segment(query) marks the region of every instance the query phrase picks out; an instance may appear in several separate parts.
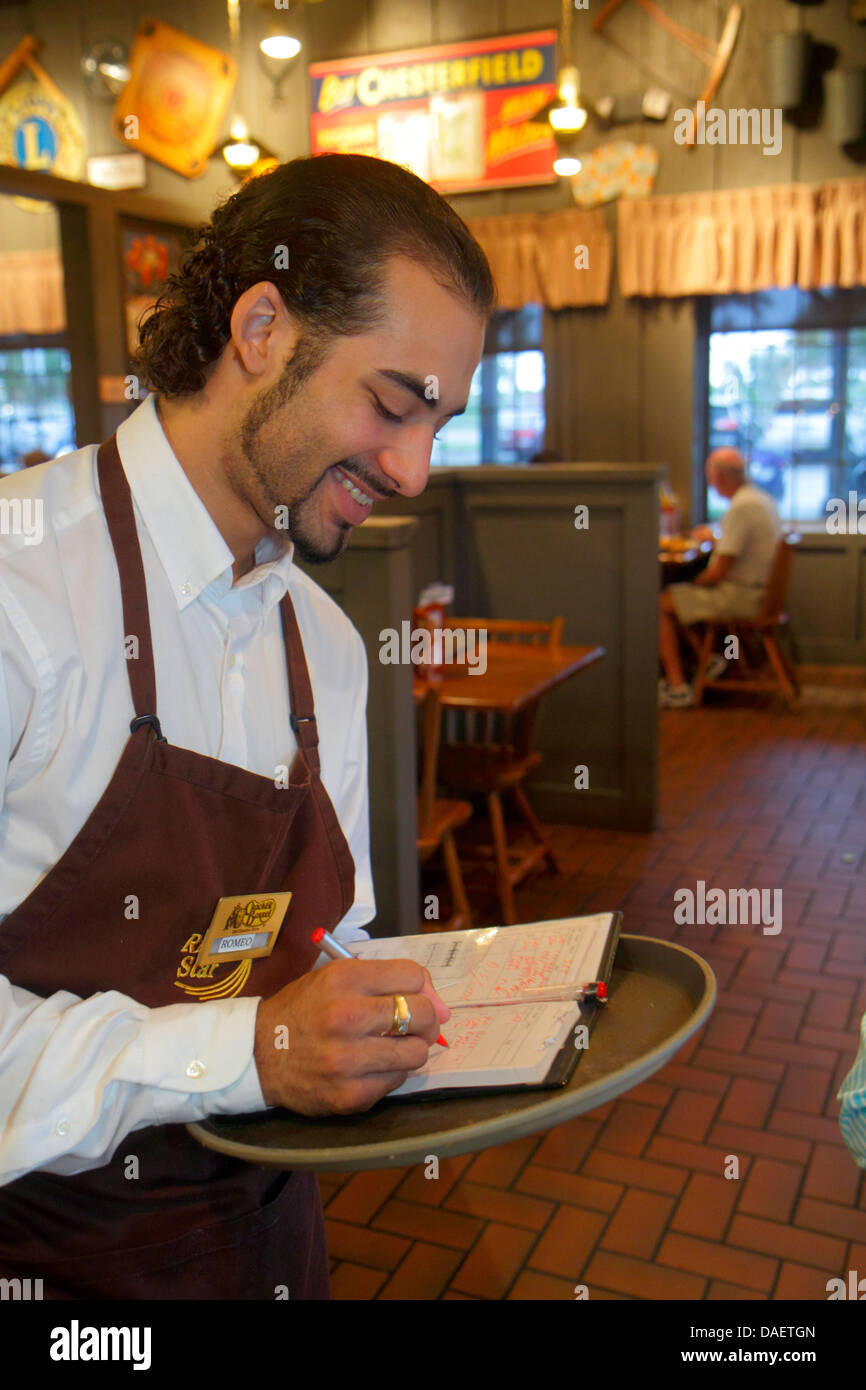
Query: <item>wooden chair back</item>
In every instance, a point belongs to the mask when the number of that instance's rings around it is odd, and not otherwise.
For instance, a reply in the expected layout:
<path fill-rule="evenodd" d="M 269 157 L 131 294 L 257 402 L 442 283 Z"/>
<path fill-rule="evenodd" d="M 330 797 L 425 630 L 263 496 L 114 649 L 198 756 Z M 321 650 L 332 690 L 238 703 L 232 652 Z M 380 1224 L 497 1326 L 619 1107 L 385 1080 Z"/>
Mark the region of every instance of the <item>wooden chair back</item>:
<path fill-rule="evenodd" d="M 549 647 L 556 649 L 560 646 L 564 621 L 563 616 L 558 616 L 550 622 L 475 618 L 452 618 L 447 621 L 448 626 L 465 630 L 486 630 L 489 641 L 506 642 Z"/>
<path fill-rule="evenodd" d="M 789 532 L 782 535 L 778 543 L 770 570 L 759 616 L 759 623 L 770 624 L 777 622 L 784 610 L 795 552 L 801 541 L 801 536 L 795 532 Z"/>
<path fill-rule="evenodd" d="M 448 620 L 448 625 L 454 629 L 486 631 L 488 643 L 499 643 L 517 646 L 545 647 L 557 650 L 561 644 L 564 617 L 558 616 L 551 621 L 517 620 L 455 617 Z M 448 709 L 446 713 L 446 735 L 449 742 L 482 743 L 490 745 L 513 745 L 518 738 L 513 717 L 491 711 L 481 711 Z"/>
<path fill-rule="evenodd" d="M 422 836 L 431 821 L 436 794 L 437 769 L 441 727 L 440 687 L 437 681 L 431 681 L 428 685 L 420 708 L 419 727 L 419 758 L 420 772 L 417 805 L 418 835 Z"/>

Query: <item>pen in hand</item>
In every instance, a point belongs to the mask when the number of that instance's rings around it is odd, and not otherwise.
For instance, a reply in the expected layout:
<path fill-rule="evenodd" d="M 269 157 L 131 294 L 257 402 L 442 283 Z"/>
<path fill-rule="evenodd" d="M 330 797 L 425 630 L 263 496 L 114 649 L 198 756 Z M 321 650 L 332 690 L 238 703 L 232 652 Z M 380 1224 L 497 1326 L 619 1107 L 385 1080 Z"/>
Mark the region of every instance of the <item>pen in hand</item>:
<path fill-rule="evenodd" d="M 319 927 L 314 930 L 311 937 L 312 942 L 333 959 L 357 959 L 352 953 L 323 928 Z M 440 1032 L 436 1040 L 439 1045 L 447 1047 L 448 1043 Z"/>

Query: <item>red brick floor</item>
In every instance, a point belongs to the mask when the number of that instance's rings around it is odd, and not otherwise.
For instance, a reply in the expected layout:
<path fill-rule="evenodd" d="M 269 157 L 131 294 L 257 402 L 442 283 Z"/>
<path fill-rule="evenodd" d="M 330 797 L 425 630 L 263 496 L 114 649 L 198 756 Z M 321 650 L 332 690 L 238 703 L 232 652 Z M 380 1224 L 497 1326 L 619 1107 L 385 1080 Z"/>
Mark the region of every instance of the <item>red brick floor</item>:
<path fill-rule="evenodd" d="M 662 1070 L 621 1098 L 543 1134 L 440 1163 L 439 1180 L 426 1180 L 422 1167 L 322 1177 L 335 1299 L 575 1299 L 575 1284 L 587 1284 L 590 1299 L 693 1300 L 827 1300 L 826 1281 L 853 1268 L 866 1276 L 866 1182 L 841 1139 L 835 1094 L 856 1053 L 866 1000 L 866 728 L 863 708 L 809 707 L 800 712 L 718 707 L 661 714 L 661 790 L 658 828 L 652 835 L 555 826 L 553 834 L 565 876 L 538 875 L 518 892 L 519 915 L 526 921 L 622 907 L 627 932 L 678 941 L 698 951 L 715 970 L 720 994 L 711 1020 Z M 784 924 L 778 936 L 764 935 L 759 926 L 676 926 L 673 892 L 700 879 L 713 886 L 782 888 Z M 739 1179 L 724 1177 L 726 1154 L 739 1159 Z M 496 922 L 495 901 L 485 919 Z"/>

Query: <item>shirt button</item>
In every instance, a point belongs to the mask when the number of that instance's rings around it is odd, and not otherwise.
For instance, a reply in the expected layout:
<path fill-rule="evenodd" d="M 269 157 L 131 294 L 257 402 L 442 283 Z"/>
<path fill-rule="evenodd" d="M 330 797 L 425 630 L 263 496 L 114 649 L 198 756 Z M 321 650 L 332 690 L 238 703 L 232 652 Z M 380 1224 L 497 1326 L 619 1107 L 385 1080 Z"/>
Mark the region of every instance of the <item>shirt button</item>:
<path fill-rule="evenodd" d="M 179 586 L 179 592 L 185 596 L 189 595 L 192 591 L 192 587 L 190 583 L 186 582 Z"/>
<path fill-rule="evenodd" d="M 67 1119 L 63 1119 L 58 1121 L 55 1127 L 55 1132 L 61 1136 L 65 1136 L 69 1134 L 71 1130 L 71 1124 Z"/>
<path fill-rule="evenodd" d="M 186 1075 L 192 1079 L 198 1079 L 206 1072 L 206 1065 L 201 1061 L 197 1059 L 190 1062 L 186 1069 Z"/>

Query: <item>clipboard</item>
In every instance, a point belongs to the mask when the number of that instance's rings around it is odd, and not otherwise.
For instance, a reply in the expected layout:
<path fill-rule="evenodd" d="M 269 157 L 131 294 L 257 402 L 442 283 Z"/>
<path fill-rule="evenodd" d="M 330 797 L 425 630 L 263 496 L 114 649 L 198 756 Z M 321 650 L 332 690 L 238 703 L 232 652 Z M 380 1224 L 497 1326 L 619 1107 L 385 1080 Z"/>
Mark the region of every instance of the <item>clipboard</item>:
<path fill-rule="evenodd" d="M 391 1093 L 383 1098 L 382 1104 L 388 1105 L 426 1101 L 437 1101 L 492 1094 L 523 1093 L 561 1088 L 568 1085 L 583 1054 L 583 1049 L 576 1047 L 572 1040 L 573 1027 L 584 1024 L 591 1033 L 601 1010 L 606 1007 L 593 999 L 576 1002 L 579 1020 L 570 1028 L 545 1077 L 541 1081 L 471 1086 L 451 1086 L 401 1094 Z M 597 977 L 609 987 L 623 922 L 623 913 L 618 910 L 612 912 L 609 932 Z"/>

